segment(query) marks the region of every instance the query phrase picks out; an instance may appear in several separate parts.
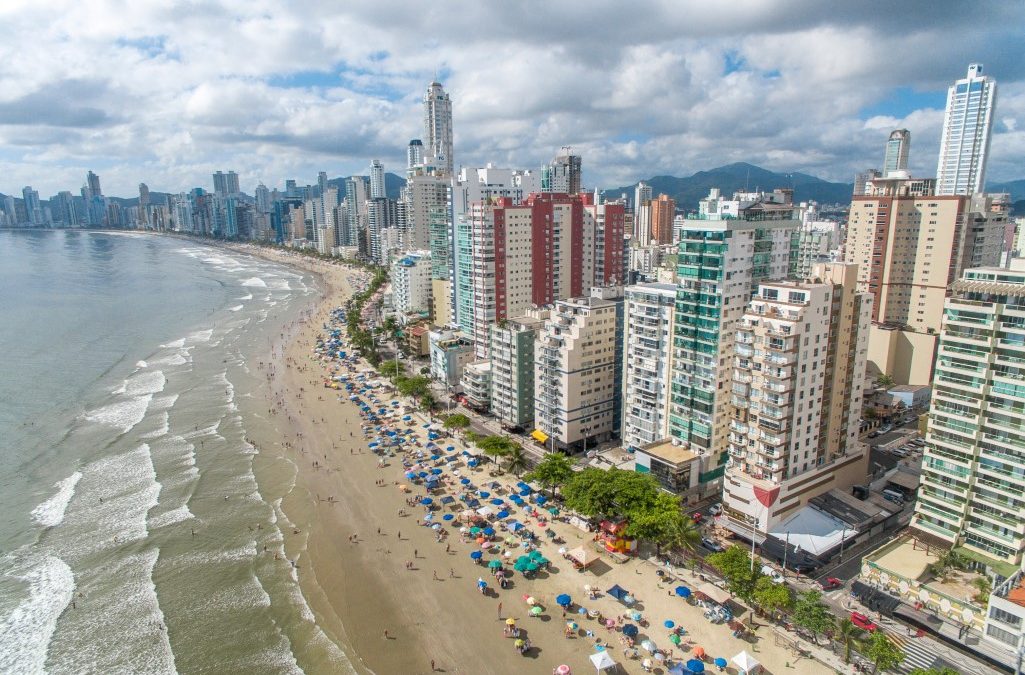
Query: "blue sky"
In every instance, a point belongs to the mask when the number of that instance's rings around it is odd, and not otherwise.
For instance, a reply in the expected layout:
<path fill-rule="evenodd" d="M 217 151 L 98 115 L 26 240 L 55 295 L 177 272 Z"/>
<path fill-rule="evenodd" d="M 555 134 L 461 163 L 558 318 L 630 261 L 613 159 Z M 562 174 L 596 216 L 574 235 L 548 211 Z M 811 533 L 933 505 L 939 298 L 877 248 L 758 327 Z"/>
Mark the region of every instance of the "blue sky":
<path fill-rule="evenodd" d="M 946 86 L 978 60 L 1000 84 L 988 175 L 992 181 L 1025 178 L 1025 63 L 1020 57 L 1025 23 L 1019 2 L 869 1 L 838 5 L 809 0 L 747 0 L 720 6 L 694 0 L 638 0 L 627 7 L 611 0 L 461 5 L 458 10 L 435 4 L 359 0 L 343 3 L 317 0 L 293 6 L 267 0 L 206 0 L 185 10 L 179 5 L 142 0 L 133 3 L 9 0 L 0 7 L 6 37 L 0 44 L 0 192 L 17 194 L 28 183 L 45 195 L 79 188 L 88 169 L 100 171 L 107 193 L 131 196 L 142 181 L 155 190 L 174 191 L 209 185 L 213 170 L 237 170 L 244 188 L 281 185 L 287 177 L 312 183 L 321 169 L 333 176 L 364 172 L 375 157 L 400 173 L 408 140 L 422 135 L 421 95 L 435 76 L 453 96 L 456 164 L 537 167 L 566 144 L 582 155 L 588 185 L 622 185 L 657 174 L 683 175 L 737 161 L 849 182 L 855 171 L 880 165 L 886 136 L 893 127 L 912 130 L 911 170 L 920 176 L 934 173 Z"/>

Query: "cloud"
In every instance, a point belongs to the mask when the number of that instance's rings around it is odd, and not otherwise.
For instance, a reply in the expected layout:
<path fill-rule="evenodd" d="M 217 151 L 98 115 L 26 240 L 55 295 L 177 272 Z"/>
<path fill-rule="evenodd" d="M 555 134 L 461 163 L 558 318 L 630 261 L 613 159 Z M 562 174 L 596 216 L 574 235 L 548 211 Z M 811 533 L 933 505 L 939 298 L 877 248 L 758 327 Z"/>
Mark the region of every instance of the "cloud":
<path fill-rule="evenodd" d="M 992 180 L 1020 179 L 1025 140 L 1025 62 L 1020 57 L 1020 36 L 1025 24 L 1018 2 L 988 2 L 984 12 L 972 3 L 876 0 L 850 3 L 670 0 L 492 3 L 445 5 L 384 0 L 314 0 L 295 7 L 270 0 L 180 0 L 176 3 L 56 0 L 48 3 L 10 0 L 0 7 L 5 34 L 0 53 L 0 193 L 32 183 L 45 194 L 75 188 L 88 168 L 102 169 L 104 185 L 111 194 L 132 194 L 141 180 L 156 190 L 176 191 L 209 184 L 214 169 L 236 169 L 249 191 L 260 180 L 279 187 L 287 177 L 311 183 L 320 169 L 334 176 L 365 171 L 371 159 L 381 159 L 390 170 L 402 169 L 407 140 L 422 135 L 421 93 L 436 73 L 453 98 L 457 164 L 537 167 L 565 144 L 584 155 L 585 183 L 612 186 L 659 174 L 682 175 L 741 159 L 783 171 L 801 171 L 848 181 L 855 171 L 880 165 L 888 130 L 905 126 L 912 131 L 911 166 L 920 175 L 934 172 L 946 87 L 977 60 L 999 81 L 998 110 L 988 174 Z"/>

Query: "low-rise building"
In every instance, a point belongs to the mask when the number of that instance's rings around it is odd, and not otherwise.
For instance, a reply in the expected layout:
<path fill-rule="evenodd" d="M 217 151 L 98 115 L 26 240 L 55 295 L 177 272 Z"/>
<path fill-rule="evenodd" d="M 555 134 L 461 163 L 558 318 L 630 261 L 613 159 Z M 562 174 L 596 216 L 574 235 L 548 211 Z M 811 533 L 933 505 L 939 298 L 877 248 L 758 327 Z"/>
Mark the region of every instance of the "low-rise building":
<path fill-rule="evenodd" d="M 710 457 L 706 454 L 700 454 L 681 446 L 678 441 L 665 438 L 637 448 L 635 452 L 635 471 L 652 475 L 663 489 L 678 495 L 683 499 L 684 504 L 697 502 L 718 492 L 717 483 L 700 482 L 701 475 L 709 470 L 708 461 Z"/>
<path fill-rule="evenodd" d="M 464 368 L 461 381 L 465 402 L 467 406 L 479 412 L 487 411 L 490 407 L 491 400 L 492 367 L 491 360 L 481 360 L 467 364 Z"/>
<path fill-rule="evenodd" d="M 473 360 L 473 346 L 472 341 L 464 332 L 440 329 L 431 331 L 428 337 L 431 362 L 431 377 L 449 387 L 459 385 L 465 366 Z"/>

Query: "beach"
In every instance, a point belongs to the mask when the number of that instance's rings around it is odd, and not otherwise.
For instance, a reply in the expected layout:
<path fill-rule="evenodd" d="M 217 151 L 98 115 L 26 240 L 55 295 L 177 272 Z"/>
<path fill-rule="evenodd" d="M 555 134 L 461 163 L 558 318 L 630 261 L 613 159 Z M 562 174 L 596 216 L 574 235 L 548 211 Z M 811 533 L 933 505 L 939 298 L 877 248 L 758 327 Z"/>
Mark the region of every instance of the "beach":
<path fill-rule="evenodd" d="M 688 571 L 663 569 L 664 581 L 653 563 L 635 558 L 621 564 L 604 555 L 589 571 L 577 572 L 558 554 L 559 547 L 591 546 L 592 534 L 540 514 L 532 519 L 518 510 L 515 516 L 539 534 L 552 527 L 566 543 L 557 546 L 541 535 L 538 549 L 552 562 L 549 570 L 529 579 L 515 572 L 510 589 L 497 589 L 489 570 L 472 561 L 469 554 L 480 549 L 478 542 L 460 540 L 457 520 L 445 525 L 450 535 L 440 542 L 435 530 L 423 524 L 424 507 L 405 502 L 426 492 L 414 484 L 408 494 L 397 487 L 405 481 L 401 455 L 389 458 L 383 468 L 362 431 L 360 409 L 340 391 L 323 387 L 329 364 L 312 353 L 334 309 L 343 306 L 359 273 L 349 268 L 271 249 L 240 247 L 247 252 L 304 269 L 319 278 L 322 296 L 278 335 L 261 364 L 268 382 L 262 405 L 272 414 L 273 424 L 253 433 L 251 440 L 260 450 L 258 470 L 271 471 L 279 458 L 296 464 L 296 487 L 280 504 L 287 519 L 284 547 L 320 629 L 343 648 L 359 670 L 381 674 L 442 672 L 459 673 L 550 673 L 562 663 L 578 673 L 594 671 L 588 658 L 600 642 L 624 672 L 640 673 L 651 651 L 641 649 L 636 658 L 628 658 L 619 627 L 633 610 L 643 614 L 637 643 L 649 638 L 669 659 L 686 661 L 698 645 L 710 657 L 730 657 L 745 649 L 763 663 L 767 672 L 782 672 L 787 663 L 797 672 L 823 672 L 824 668 L 778 645 L 766 626 L 749 642 L 733 636 L 726 625 L 713 625 L 702 616 L 703 610 L 675 595 L 673 588 L 682 582 L 695 589 L 703 582 Z M 478 486 L 492 482 L 487 465 L 473 469 L 460 462 L 446 466 L 443 494 L 458 495 L 457 471 Z M 511 617 L 533 647 L 522 656 L 503 630 Z M 602 592 L 617 583 L 638 599 L 630 609 Z M 417 413 L 412 423 L 395 425 L 415 429 L 419 444 L 426 443 L 423 414 Z M 666 619 L 686 629 L 679 647 L 670 642 Z M 580 605 L 614 620 L 611 628 L 578 613 Z M 554 599 L 563 592 L 574 599 L 567 617 Z M 530 616 L 526 596 L 533 596 L 544 609 L 540 617 Z M 499 476 L 501 494 L 510 494 L 517 477 Z M 478 592 L 477 578 L 487 580 L 489 594 Z M 585 584 L 599 592 L 594 600 L 585 597 Z M 566 637 L 567 621 L 576 621 L 579 628 Z M 460 451 L 468 448 L 462 441 L 445 440 Z M 347 366 L 353 376 L 369 367 Z M 392 397 L 378 387 L 382 404 Z M 667 671 L 653 660 L 654 672 Z"/>

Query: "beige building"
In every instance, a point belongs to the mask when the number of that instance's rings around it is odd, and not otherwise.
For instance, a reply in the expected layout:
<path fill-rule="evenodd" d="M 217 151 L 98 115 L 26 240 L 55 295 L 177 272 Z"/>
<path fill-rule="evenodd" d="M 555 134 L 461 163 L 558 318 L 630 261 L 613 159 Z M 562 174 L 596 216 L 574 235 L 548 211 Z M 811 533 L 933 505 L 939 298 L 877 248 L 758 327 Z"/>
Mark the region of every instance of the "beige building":
<path fill-rule="evenodd" d="M 550 448 L 574 452 L 607 440 L 618 433 L 621 398 L 623 307 L 621 288 L 592 288 L 592 295 L 557 301 L 535 343 L 535 438 L 548 444 Z"/>
<path fill-rule="evenodd" d="M 754 523 L 763 534 L 814 497 L 835 488 L 844 488 L 866 477 L 867 451 L 857 440 L 872 301 L 870 294 L 857 292 L 857 266 L 838 263 L 813 265 L 812 278 L 809 282 L 767 282 L 760 284 L 737 328 L 731 398 L 733 417 L 730 424 L 728 465 L 724 483 L 724 504 L 729 517 L 739 523 Z"/>
<path fill-rule="evenodd" d="M 935 181 L 902 177 L 874 179 L 866 194 L 852 199 L 844 251 L 845 261 L 859 265 L 859 290 L 871 293 L 875 299 L 872 320 L 876 325 L 872 341 L 869 356 L 871 373 L 886 372 L 901 384 L 927 384 L 931 373 L 936 335 L 940 329 L 944 302 L 950 285 L 968 267 L 999 264 L 1006 215 L 989 211 L 987 197 L 937 196 L 932 194 Z"/>

